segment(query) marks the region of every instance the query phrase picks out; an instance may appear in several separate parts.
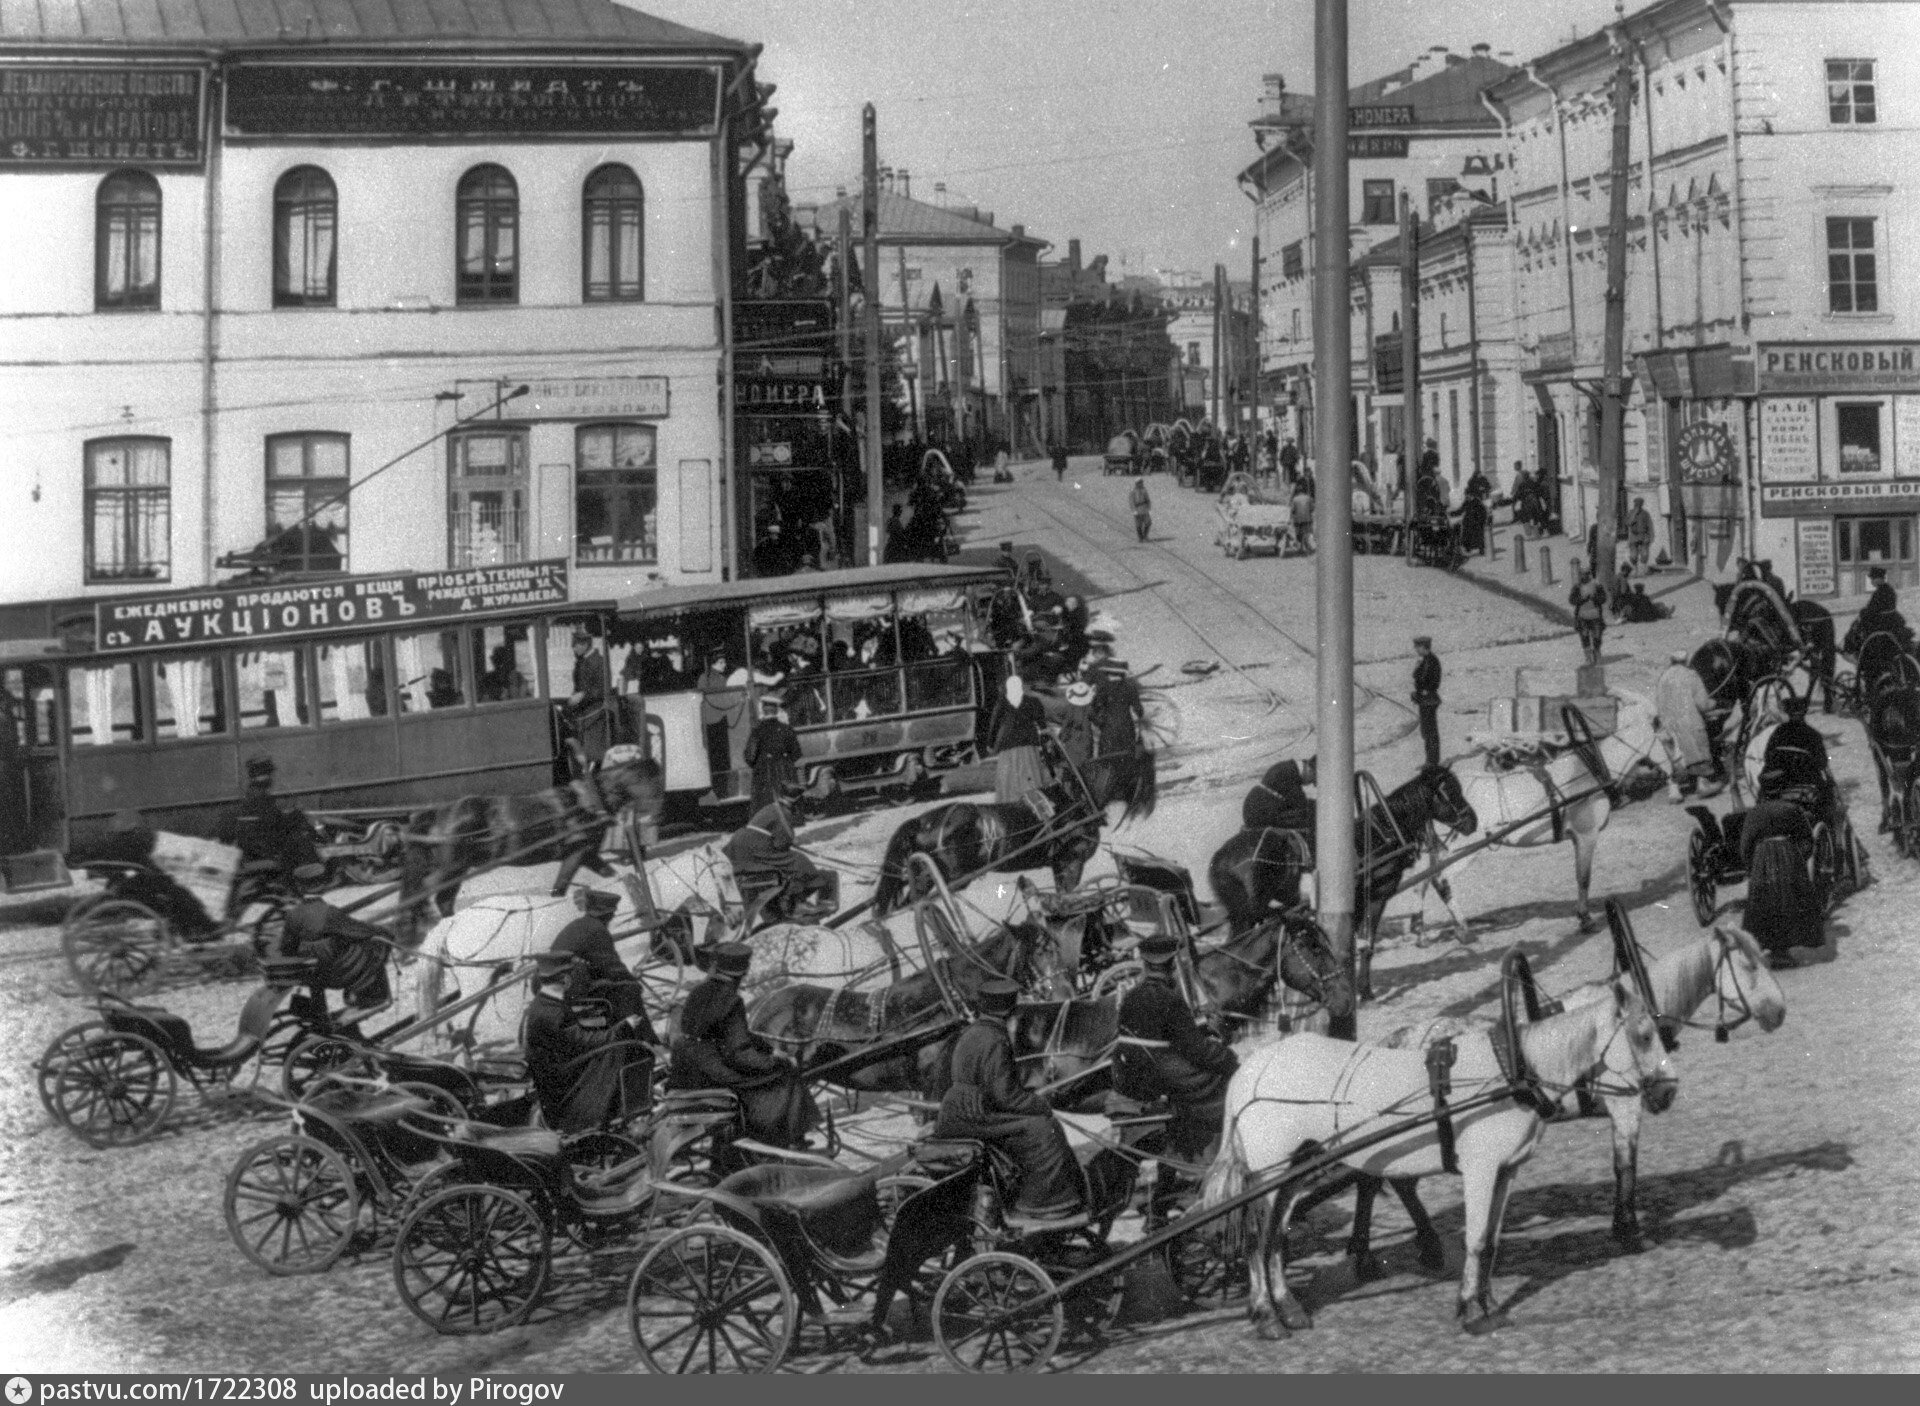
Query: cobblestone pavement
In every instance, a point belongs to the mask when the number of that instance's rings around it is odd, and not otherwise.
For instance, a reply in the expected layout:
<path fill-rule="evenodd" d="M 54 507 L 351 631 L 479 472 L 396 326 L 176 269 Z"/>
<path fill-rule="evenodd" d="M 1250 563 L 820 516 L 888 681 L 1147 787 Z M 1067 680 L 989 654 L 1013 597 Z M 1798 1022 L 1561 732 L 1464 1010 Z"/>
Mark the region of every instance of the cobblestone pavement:
<path fill-rule="evenodd" d="M 1819 717 L 1871 857 L 1875 883 L 1842 905 L 1815 960 L 1781 976 L 1790 1016 L 1772 1036 L 1744 1028 L 1724 1047 L 1693 1031 L 1680 1052 L 1681 1096 L 1671 1113 L 1645 1122 L 1639 1167 L 1645 1252 L 1617 1254 L 1608 1235 L 1612 1182 L 1605 1121 L 1555 1126 L 1519 1177 L 1494 1290 L 1510 1321 L 1489 1337 L 1467 1338 L 1453 1324 L 1460 1221 L 1458 1182 L 1437 1177 L 1421 1191 L 1450 1247 L 1448 1275 L 1418 1272 L 1399 1207 L 1383 1200 L 1375 1225 L 1388 1276 L 1356 1286 L 1339 1255 L 1348 1215 L 1344 1200 L 1318 1209 L 1295 1232 L 1297 1282 L 1316 1325 L 1280 1343 L 1255 1341 L 1234 1302 L 1119 1329 L 1094 1348 L 1063 1353 L 1057 1366 L 1085 1371 L 1912 1370 L 1920 1366 L 1920 1166 L 1914 1136 L 1920 1053 L 1910 915 L 1920 909 L 1920 868 L 1874 835 L 1874 780 L 1858 723 Z M 548 1372 L 637 1368 L 621 1302 L 635 1250 L 563 1255 L 551 1298 L 532 1324 L 486 1338 L 437 1338 L 399 1304 L 383 1244 L 372 1244 L 318 1277 L 272 1280 L 247 1265 L 227 1238 L 220 1207 L 223 1178 L 241 1149 L 283 1123 L 204 1111 L 186 1090 L 172 1128 L 147 1147 L 94 1153 L 50 1125 L 23 1073 L 51 1037 L 86 1014 L 65 985 L 57 950 L 58 903 L 40 899 L 0 910 L 0 1061 L 16 1076 L 0 1085 L 0 1335 L 15 1370 Z M 1160 814 L 1114 839 L 1203 866 L 1235 824 L 1239 787 L 1273 756 L 1311 751 L 1311 561 L 1226 562 L 1211 547 L 1211 503 L 1156 482 L 1156 543 L 1133 544 L 1121 479 L 1103 479 L 1083 460 L 1064 486 L 1029 468 L 1013 490 L 977 492 L 974 540 L 1043 540 L 1121 626 L 1133 663 L 1178 686 L 1179 752 Z M 1577 652 L 1566 628 L 1518 591 L 1362 558 L 1361 679 L 1377 689 L 1378 722 L 1362 727 L 1362 762 L 1392 785 L 1418 761 L 1404 708 L 1404 635 L 1431 632 L 1448 667 L 1445 750 L 1459 752 L 1486 697 L 1510 690 L 1516 666 L 1572 671 Z M 1572 918 L 1570 857 L 1562 850 L 1496 853 L 1461 876 L 1455 897 L 1481 927 L 1473 944 L 1391 938 L 1375 966 L 1382 999 L 1362 1012 L 1362 1038 L 1420 1018 L 1485 1008 L 1507 946 L 1520 944 L 1552 990 L 1602 974 L 1607 942 L 1579 936 Z M 1655 954 L 1699 937 L 1685 894 L 1686 815 L 1657 797 L 1619 813 L 1601 841 L 1594 894 L 1626 900 L 1641 938 Z M 1667 648 L 1716 632 L 1704 586 L 1675 590 L 1676 620 L 1608 635 L 1611 680 L 1647 693 Z M 809 1333 L 795 1370 L 944 1371 L 924 1331 L 866 1361 Z M 209 1041 L 230 1030 L 246 988 L 232 983 L 167 994 Z M 833 826 L 827 856 L 866 860 L 897 816 L 880 814 Z M 1177 666 L 1200 655 L 1240 665 L 1195 681 Z"/>

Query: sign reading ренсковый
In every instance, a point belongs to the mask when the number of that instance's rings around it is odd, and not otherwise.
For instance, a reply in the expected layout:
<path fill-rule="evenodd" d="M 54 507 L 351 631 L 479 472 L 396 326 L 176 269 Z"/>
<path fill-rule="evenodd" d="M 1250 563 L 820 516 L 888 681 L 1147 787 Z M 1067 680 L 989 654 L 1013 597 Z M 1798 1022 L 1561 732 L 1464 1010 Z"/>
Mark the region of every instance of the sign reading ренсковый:
<path fill-rule="evenodd" d="M 719 75 L 713 68 L 632 65 L 288 63 L 233 64 L 228 70 L 225 115 L 228 131 L 248 135 L 449 136 L 536 137 L 545 135 L 708 134 L 718 125 Z"/>
<path fill-rule="evenodd" d="M 1880 391 L 1920 391 L 1920 342 L 1854 342 L 1792 345 L 1778 344 L 1762 345 L 1756 349 L 1757 389 L 1761 392 L 1818 392 L 1858 393 Z"/>
<path fill-rule="evenodd" d="M 101 600 L 96 603 L 96 650 L 118 652 L 284 638 L 357 629 L 384 629 L 416 623 L 424 626 L 465 617 L 567 602 L 568 568 L 565 558 L 426 573 L 398 573 L 315 582 L 254 585 Z"/>
<path fill-rule="evenodd" d="M 123 65 L 0 64 L 0 168 L 26 169 L 127 163 L 153 167 L 199 167 L 204 158 L 201 70 Z"/>

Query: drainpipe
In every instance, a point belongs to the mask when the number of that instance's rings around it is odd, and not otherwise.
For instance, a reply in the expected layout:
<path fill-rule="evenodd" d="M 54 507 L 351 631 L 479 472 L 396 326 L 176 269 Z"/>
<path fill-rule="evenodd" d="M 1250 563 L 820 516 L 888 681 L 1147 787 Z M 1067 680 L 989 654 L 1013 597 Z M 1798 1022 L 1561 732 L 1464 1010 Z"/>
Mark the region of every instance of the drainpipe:
<path fill-rule="evenodd" d="M 1461 224 L 1464 246 L 1467 305 L 1469 321 L 1469 388 L 1470 392 L 1469 415 L 1473 449 L 1472 462 L 1476 472 L 1482 470 L 1480 383 L 1481 376 L 1474 252 L 1474 229 L 1470 214 Z"/>
<path fill-rule="evenodd" d="M 1507 155 L 1507 189 L 1505 201 L 1507 213 L 1507 267 L 1509 289 L 1508 324 L 1510 341 L 1517 343 L 1520 335 L 1521 316 L 1519 290 L 1518 245 L 1519 235 L 1514 195 L 1517 164 L 1512 144 L 1510 125 L 1503 109 L 1492 101 L 1485 89 L 1479 95 L 1482 104 L 1498 123 Z M 1524 433 L 1521 438 L 1522 446 L 1527 442 Z M 1522 460 L 1527 456 L 1523 448 Z"/>
<path fill-rule="evenodd" d="M 1570 178 L 1564 115 L 1558 90 L 1539 77 L 1534 63 L 1528 63 L 1522 70 L 1526 78 L 1548 94 L 1553 104 L 1560 156 L 1560 198 L 1563 232 L 1563 256 L 1567 289 L 1570 351 L 1569 382 L 1578 356 L 1578 324 L 1570 201 Z M 1580 490 L 1580 479 L 1577 470 L 1570 475 L 1579 519 L 1584 527 L 1584 500 Z M 1576 413 L 1576 434 L 1561 437 L 1560 456 L 1564 462 L 1578 441 Z"/>
<path fill-rule="evenodd" d="M 212 585 L 214 561 L 217 402 L 215 367 L 217 352 L 216 291 L 219 268 L 218 250 L 220 233 L 218 189 L 220 179 L 222 144 L 216 115 L 220 112 L 221 70 L 214 66 L 207 75 L 209 109 L 216 117 L 208 134 L 206 171 L 203 180 L 203 308 L 201 425 L 203 440 L 200 585 Z"/>

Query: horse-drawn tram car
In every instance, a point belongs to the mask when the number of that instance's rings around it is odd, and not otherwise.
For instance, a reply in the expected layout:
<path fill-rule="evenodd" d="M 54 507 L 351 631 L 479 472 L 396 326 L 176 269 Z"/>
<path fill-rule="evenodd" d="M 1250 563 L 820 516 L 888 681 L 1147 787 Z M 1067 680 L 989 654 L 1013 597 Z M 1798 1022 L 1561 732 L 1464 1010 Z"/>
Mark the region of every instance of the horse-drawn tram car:
<path fill-rule="evenodd" d="M 667 792 L 708 793 L 719 802 L 744 797 L 751 786 L 746 744 L 769 699 L 779 699 L 801 744 L 800 777 L 810 788 L 855 790 L 907 784 L 968 765 L 978 758 L 977 740 L 1005 678 L 1008 656 L 991 643 L 988 606 L 1006 578 L 1000 569 L 915 563 L 655 590 L 621 600 L 609 626 L 618 690 L 640 701 L 626 705 L 644 715 L 647 752 L 663 764 Z"/>

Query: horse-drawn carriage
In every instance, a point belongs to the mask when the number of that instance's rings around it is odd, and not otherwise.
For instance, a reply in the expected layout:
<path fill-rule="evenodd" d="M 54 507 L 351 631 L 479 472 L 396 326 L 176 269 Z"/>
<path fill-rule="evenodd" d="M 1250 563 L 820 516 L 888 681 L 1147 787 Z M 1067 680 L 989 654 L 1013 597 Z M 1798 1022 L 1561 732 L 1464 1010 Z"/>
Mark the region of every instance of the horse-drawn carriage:
<path fill-rule="evenodd" d="M 1749 811 L 1737 810 L 1719 818 L 1705 805 L 1694 805 L 1687 808 L 1696 825 L 1689 837 L 1688 868 L 1690 893 L 1696 921 L 1703 927 L 1710 925 L 1717 913 L 1716 889 L 1748 881 L 1749 876 L 1742 855 L 1743 830 Z M 1791 790 L 1781 796 L 1807 812 L 1812 838 L 1802 855 L 1820 913 L 1828 911 L 1842 891 L 1860 886 L 1862 849 L 1848 817 L 1829 813 L 1814 796 Z"/>
<path fill-rule="evenodd" d="M 1140 440 L 1130 429 L 1113 437 L 1106 446 L 1103 458 L 1103 476 L 1115 474 L 1131 474 L 1139 472 L 1144 454 Z"/>
<path fill-rule="evenodd" d="M 1226 480 L 1216 511 L 1221 520 L 1215 540 L 1227 556 L 1234 559 L 1244 559 L 1258 549 L 1282 557 L 1293 540 L 1290 503 L 1269 499 L 1249 474 L 1236 473 Z"/>
<path fill-rule="evenodd" d="M 1458 522 L 1443 512 L 1423 514 L 1415 518 L 1408 532 L 1409 554 L 1413 564 L 1431 566 L 1447 570 L 1456 570 L 1466 560 Z"/>

